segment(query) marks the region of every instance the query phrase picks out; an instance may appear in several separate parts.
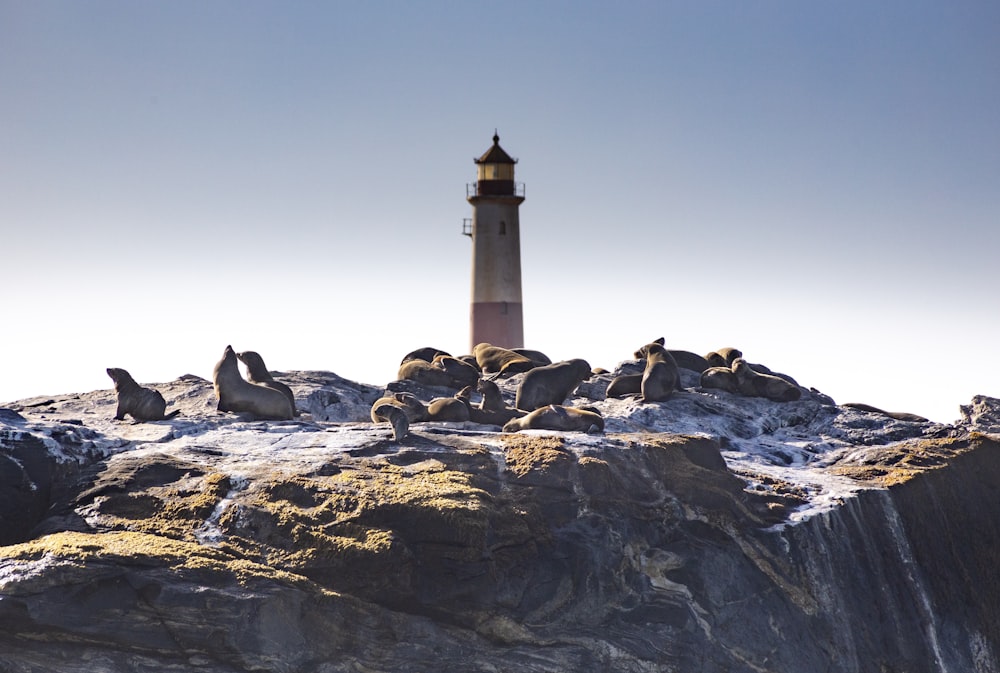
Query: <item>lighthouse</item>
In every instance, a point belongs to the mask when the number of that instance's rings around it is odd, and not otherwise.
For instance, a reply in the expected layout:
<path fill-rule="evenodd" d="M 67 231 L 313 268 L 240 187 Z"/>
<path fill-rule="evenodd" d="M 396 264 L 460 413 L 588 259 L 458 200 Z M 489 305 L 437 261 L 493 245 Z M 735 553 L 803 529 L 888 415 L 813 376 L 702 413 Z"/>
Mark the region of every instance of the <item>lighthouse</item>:
<path fill-rule="evenodd" d="M 515 160 L 500 147 L 498 134 L 494 133 L 492 146 L 480 157 L 474 160 L 477 167 L 476 183 L 467 185 L 467 199 L 472 207 L 472 218 L 462 231 L 472 239 L 472 272 L 470 348 L 483 342 L 506 348 L 523 347 L 523 324 L 520 257 L 519 208 L 524 199 L 524 185 L 514 181 Z"/>

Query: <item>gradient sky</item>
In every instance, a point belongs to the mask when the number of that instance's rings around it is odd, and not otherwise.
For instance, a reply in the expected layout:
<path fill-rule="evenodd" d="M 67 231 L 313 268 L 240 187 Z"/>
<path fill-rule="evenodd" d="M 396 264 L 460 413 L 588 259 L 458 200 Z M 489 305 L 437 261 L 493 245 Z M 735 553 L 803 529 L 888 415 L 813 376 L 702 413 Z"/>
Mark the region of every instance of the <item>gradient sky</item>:
<path fill-rule="evenodd" d="M 112 387 L 104 368 L 122 367 L 151 384 L 189 373 L 207 378 L 226 345 L 260 352 L 271 369 L 319 369 L 375 385 L 391 381 L 403 353 L 424 345 L 467 353 L 470 245 L 460 226 L 471 213 L 464 191 L 496 128 L 527 190 L 520 214 L 526 344 L 557 359 L 580 357 L 609 369 L 653 337 L 665 336 L 668 346 L 704 353 L 727 345 L 834 397 L 951 422 L 976 393 L 1000 397 L 1000 364 L 991 349 L 1000 343 L 1000 4 L 993 2 L 536 2 L 61 2 L 0 0 L 0 282 L 5 316 L 0 341 L 0 401 Z"/>

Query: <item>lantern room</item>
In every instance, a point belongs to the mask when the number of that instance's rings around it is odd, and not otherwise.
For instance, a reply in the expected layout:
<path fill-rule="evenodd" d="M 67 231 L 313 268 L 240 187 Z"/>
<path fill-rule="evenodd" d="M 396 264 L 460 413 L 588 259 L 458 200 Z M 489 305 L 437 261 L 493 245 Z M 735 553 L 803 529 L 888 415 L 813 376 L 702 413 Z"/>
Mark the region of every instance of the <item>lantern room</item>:
<path fill-rule="evenodd" d="M 515 195 L 514 168 L 516 160 L 510 157 L 499 145 L 499 137 L 496 133 L 493 137 L 493 146 L 476 161 L 477 167 L 476 195 Z"/>

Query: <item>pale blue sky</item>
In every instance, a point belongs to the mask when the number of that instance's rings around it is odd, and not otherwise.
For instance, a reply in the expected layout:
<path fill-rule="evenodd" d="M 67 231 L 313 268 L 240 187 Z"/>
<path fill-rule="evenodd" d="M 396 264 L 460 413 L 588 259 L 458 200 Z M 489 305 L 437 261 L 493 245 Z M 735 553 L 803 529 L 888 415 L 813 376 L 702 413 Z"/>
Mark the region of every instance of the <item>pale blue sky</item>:
<path fill-rule="evenodd" d="M 950 422 L 976 392 L 1000 397 L 1000 367 L 991 350 L 1000 340 L 1000 264 L 1000 5 L 994 2 L 436 2 L 0 2 L 0 277 L 7 317 L 0 352 L 0 400 L 111 387 L 104 368 L 122 366 L 145 383 L 190 373 L 207 377 L 226 344 L 260 351 L 272 369 L 324 369 L 377 385 L 390 381 L 404 352 L 428 344 L 459 353 L 468 350 L 469 241 L 459 234 L 476 157 L 488 148 L 495 127 L 527 188 L 521 215 L 526 345 L 610 368 L 644 342 L 663 334 L 670 346 L 703 353 L 728 344 L 843 401 L 860 401 Z"/>

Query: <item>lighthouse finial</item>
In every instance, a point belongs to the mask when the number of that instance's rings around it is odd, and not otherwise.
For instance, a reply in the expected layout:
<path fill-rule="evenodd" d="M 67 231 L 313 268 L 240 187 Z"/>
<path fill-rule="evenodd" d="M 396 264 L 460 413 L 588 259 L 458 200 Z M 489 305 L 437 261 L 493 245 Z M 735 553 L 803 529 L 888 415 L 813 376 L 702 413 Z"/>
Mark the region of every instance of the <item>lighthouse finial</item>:
<path fill-rule="evenodd" d="M 499 140 L 499 138 L 498 133 L 496 128 L 495 127 L 495 132 L 493 138 L 494 144 L 498 146 Z"/>

